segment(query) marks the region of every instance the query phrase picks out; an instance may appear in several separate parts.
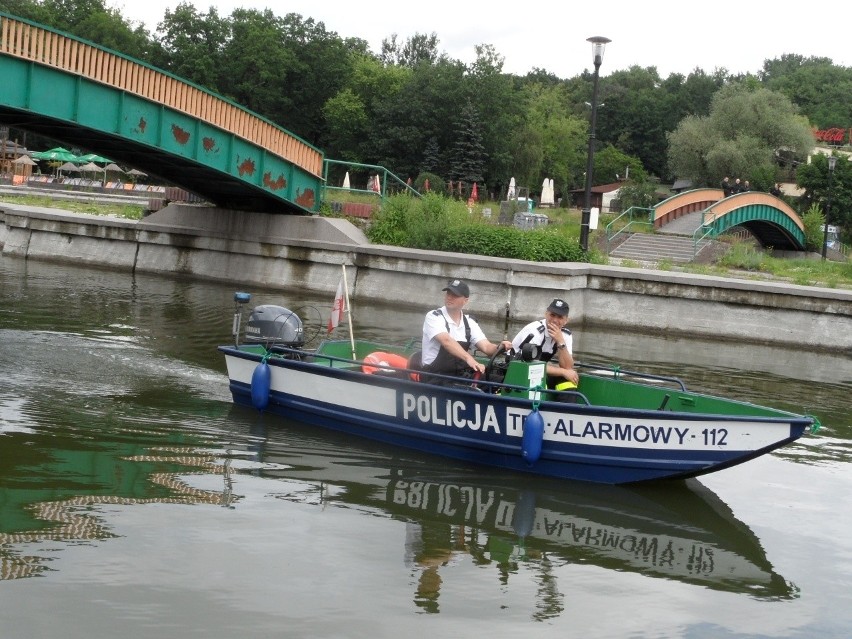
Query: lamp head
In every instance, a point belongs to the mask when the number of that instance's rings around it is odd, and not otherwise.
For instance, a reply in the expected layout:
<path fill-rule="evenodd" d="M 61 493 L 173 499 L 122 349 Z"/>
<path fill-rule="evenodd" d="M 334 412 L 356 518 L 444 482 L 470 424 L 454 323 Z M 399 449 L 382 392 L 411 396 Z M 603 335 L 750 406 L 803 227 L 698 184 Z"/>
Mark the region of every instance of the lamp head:
<path fill-rule="evenodd" d="M 837 160 L 837 156 L 829 156 L 828 159 L 828 168 L 831 173 L 835 170 Z"/>
<path fill-rule="evenodd" d="M 593 47 L 593 58 L 595 66 L 601 66 L 603 56 L 606 44 L 612 41 L 606 37 L 598 36 L 587 38 L 587 41 L 592 43 Z"/>

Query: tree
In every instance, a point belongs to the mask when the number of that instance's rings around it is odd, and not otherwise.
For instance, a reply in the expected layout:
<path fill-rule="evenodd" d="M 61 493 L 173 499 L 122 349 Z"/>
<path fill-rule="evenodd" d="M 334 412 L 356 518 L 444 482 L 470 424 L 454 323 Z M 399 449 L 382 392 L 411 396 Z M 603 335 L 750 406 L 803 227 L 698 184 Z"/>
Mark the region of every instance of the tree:
<path fill-rule="evenodd" d="M 602 142 L 611 143 L 623 152 L 639 159 L 647 172 L 660 177 L 670 177 L 666 160 L 667 136 L 683 118 L 689 115 L 707 115 L 712 97 L 725 80 L 718 75 L 708 76 L 696 68 L 687 78 L 675 73 L 665 80 L 661 79 L 655 67 L 632 66 L 624 71 L 616 71 L 602 81 L 599 101 L 597 135 Z M 590 84 L 584 102 L 590 101 Z M 588 118 L 588 106 L 585 111 Z"/>
<path fill-rule="evenodd" d="M 54 21 L 52 13 L 45 5 L 37 0 L 0 0 L 0 12 L 6 13 L 46 25 L 52 26 L 59 28 Z"/>
<path fill-rule="evenodd" d="M 482 141 L 480 122 L 478 112 L 469 99 L 457 119 L 455 129 L 455 141 L 451 158 L 451 176 L 468 184 L 483 183 L 483 174 L 486 157 Z"/>
<path fill-rule="evenodd" d="M 445 177 L 450 175 L 450 152 L 454 143 L 454 131 L 452 125 L 466 102 L 464 75 L 465 67 L 461 62 L 444 59 L 433 65 L 420 64 L 412 70 L 405 67 L 390 67 L 405 70 L 406 80 L 397 91 L 376 102 L 369 138 L 363 142 L 369 152 L 370 162 L 388 167 L 398 175 L 415 175 L 419 173 L 427 140 L 435 138 L 441 153 L 440 163 L 435 172 Z"/>
<path fill-rule="evenodd" d="M 334 32 L 327 31 L 323 23 L 291 13 L 285 16 L 282 22 L 284 40 L 288 54 L 296 63 L 284 70 L 283 82 L 293 108 L 280 114 L 280 122 L 313 144 L 321 147 L 326 144 L 323 108 L 326 101 L 347 85 L 353 72 L 354 58 L 348 54 L 347 44 Z"/>
<path fill-rule="evenodd" d="M 407 68 L 384 65 L 374 56 L 357 51 L 350 55 L 352 70 L 338 94 L 330 98 L 323 107 L 327 144 L 324 150 L 329 157 L 364 163 L 376 163 L 375 143 L 377 111 L 384 101 L 392 100 L 411 78 L 412 71 Z"/>
<path fill-rule="evenodd" d="M 355 162 L 362 162 L 363 158 L 360 151 L 360 142 L 368 131 L 369 118 L 366 107 L 363 101 L 351 88 L 347 87 L 328 100 L 323 107 L 323 115 L 325 119 L 327 131 L 326 136 L 328 143 L 325 151 L 335 158 Z"/>
<path fill-rule="evenodd" d="M 594 159 L 594 181 L 598 184 L 611 183 L 629 178 L 642 183 L 647 179 L 647 175 L 639 159 L 626 154 L 610 144 L 603 149 L 597 152 Z"/>
<path fill-rule="evenodd" d="M 650 208 L 657 203 L 658 199 L 656 192 L 656 188 L 653 182 L 646 180 L 630 180 L 620 187 L 618 197 L 621 211 L 625 211 L 632 207 Z"/>
<path fill-rule="evenodd" d="M 230 39 L 230 29 L 227 21 L 219 17 L 215 8 L 211 7 L 209 13 L 201 13 L 190 3 L 182 2 L 172 11 L 166 9 L 163 19 L 158 25 L 156 32 L 160 48 L 155 60 L 156 65 L 182 78 L 214 91 L 221 91 L 220 82 L 220 70 L 224 61 L 223 48 Z"/>
<path fill-rule="evenodd" d="M 443 57 L 438 48 L 439 41 L 436 32 L 429 35 L 418 33 L 408 39 L 404 44 L 400 44 L 395 33 L 381 42 L 380 60 L 387 65 L 403 66 L 413 68 L 420 64 L 434 64 Z"/>
<path fill-rule="evenodd" d="M 435 137 L 430 137 L 424 149 L 421 165 L 421 172 L 432 173 L 439 164 L 440 158 L 440 149 L 437 141 Z"/>
<path fill-rule="evenodd" d="M 819 128 L 846 127 L 852 120 L 852 102 L 849 98 L 852 93 L 852 68 L 834 65 L 830 58 L 813 57 L 805 58 L 799 55 L 787 54 L 778 59 L 765 61 L 763 71 L 759 74 L 766 87 L 787 95 L 793 103 L 797 105 L 813 124 Z"/>
<path fill-rule="evenodd" d="M 521 145 L 534 142 L 518 140 L 518 134 L 522 128 L 526 103 L 521 87 L 516 85 L 513 77 L 503 72 L 504 59 L 491 44 L 477 44 L 475 48 L 476 60 L 465 68 L 465 75 L 461 78 L 463 94 L 472 101 L 480 116 L 482 142 L 487 155 L 483 178 L 490 191 L 500 191 L 507 185 L 519 156 L 528 150 Z"/>
<path fill-rule="evenodd" d="M 776 150 L 787 149 L 803 159 L 814 146 L 813 135 L 807 120 L 798 115 L 795 107 L 785 95 L 759 87 L 753 88 L 747 83 L 737 83 L 723 87 L 714 97 L 707 117 L 691 116 L 684 119 L 668 137 L 669 146 L 668 159 L 672 173 L 681 178 L 690 179 L 697 185 L 717 185 L 726 174 L 753 181 L 752 176 L 774 176 Z"/>
<path fill-rule="evenodd" d="M 141 25 L 133 25 L 122 17 L 119 11 L 106 8 L 103 0 L 47 0 L 40 2 L 33 0 L 0 0 L 0 11 L 5 12 L 70 33 L 76 36 L 108 48 L 139 59 L 148 61 L 152 43 L 149 35 Z"/>
<path fill-rule="evenodd" d="M 75 26 L 74 31 L 78 36 L 110 49 L 144 61 L 151 61 L 152 42 L 148 33 L 142 25 L 134 27 L 125 21 L 116 10 L 108 10 L 103 12 L 94 12 Z"/>
<path fill-rule="evenodd" d="M 566 86 L 562 84 L 542 84 L 537 82 L 524 85 L 522 94 L 525 111 L 521 125 L 516 128 L 517 136 L 513 140 L 516 151 L 513 155 L 512 173 L 524 184 L 536 186 L 542 183 L 545 177 L 554 179 L 555 192 L 564 193 L 582 183 L 585 169 L 588 120 L 572 114 L 568 108 L 569 98 Z"/>
<path fill-rule="evenodd" d="M 846 156 L 838 154 L 833 176 L 829 174 L 828 159 L 824 154 L 818 153 L 812 156 L 810 162 L 800 166 L 797 171 L 797 184 L 806 190 L 802 199 L 805 207 L 816 204 L 827 215 L 829 224 L 835 224 L 843 228 L 843 237 L 848 241 L 852 236 L 852 161 Z M 831 187 L 831 211 L 828 213 L 829 183 Z"/>
<path fill-rule="evenodd" d="M 292 13 L 279 18 L 269 10 L 262 11 L 238 9 L 232 13 L 230 21 L 231 34 L 223 50 L 223 57 L 219 69 L 221 91 L 238 102 L 279 124 L 311 143 L 321 147 L 328 142 L 328 135 L 325 106 L 349 81 L 356 54 L 350 54 L 350 46 L 359 47 L 357 41 L 345 42 L 334 33 L 326 32 L 324 24 Z"/>
<path fill-rule="evenodd" d="M 713 96 L 725 83 L 726 78 L 718 72 L 710 76 L 699 68 L 695 68 L 686 78 L 679 74 L 672 74 L 661 83 L 660 88 L 669 95 L 669 103 L 670 131 L 685 117 L 689 115 L 695 115 L 704 116 L 708 115 Z"/>

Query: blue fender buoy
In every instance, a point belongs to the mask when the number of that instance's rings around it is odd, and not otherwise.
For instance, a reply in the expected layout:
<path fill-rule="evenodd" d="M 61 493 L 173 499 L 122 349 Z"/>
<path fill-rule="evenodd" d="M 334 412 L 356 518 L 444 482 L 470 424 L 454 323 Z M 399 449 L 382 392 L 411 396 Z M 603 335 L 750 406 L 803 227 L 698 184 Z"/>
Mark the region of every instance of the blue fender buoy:
<path fill-rule="evenodd" d="M 535 524 L 536 502 L 536 494 L 534 491 L 526 490 L 521 492 L 516 502 L 512 518 L 512 527 L 516 534 L 522 539 L 528 537 L 531 533 Z"/>
<path fill-rule="evenodd" d="M 535 464 L 539 459 L 541 455 L 544 431 L 544 419 L 536 408 L 525 419 L 523 425 L 522 448 L 522 457 L 530 465 Z"/>
<path fill-rule="evenodd" d="M 271 380 L 271 373 L 270 368 L 265 360 L 254 368 L 251 383 L 251 394 L 252 406 L 261 411 L 265 410 L 268 406 L 269 400 Z"/>

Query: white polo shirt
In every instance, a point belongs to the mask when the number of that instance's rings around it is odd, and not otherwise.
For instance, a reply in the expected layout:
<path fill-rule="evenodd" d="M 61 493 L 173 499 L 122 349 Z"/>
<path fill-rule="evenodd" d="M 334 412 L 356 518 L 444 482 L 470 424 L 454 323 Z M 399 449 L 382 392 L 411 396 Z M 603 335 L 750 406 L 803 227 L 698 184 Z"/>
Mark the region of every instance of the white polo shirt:
<path fill-rule="evenodd" d="M 547 352 L 556 353 L 556 347 L 554 341 L 550 336 L 546 329 L 546 320 L 542 319 L 530 323 L 518 332 L 513 341 L 513 347 L 516 351 L 520 350 L 521 346 L 530 334 L 534 337 L 527 342 L 540 346 L 542 350 Z M 573 339 L 570 330 L 566 327 L 562 327 L 562 336 L 565 342 L 567 352 L 573 355 L 572 344 L 573 346 Z"/>
<path fill-rule="evenodd" d="M 454 341 L 464 341 L 467 337 L 463 318 L 459 323 L 455 323 L 449 316 L 447 309 L 444 305 L 439 310 L 439 314 L 431 310 L 426 316 L 423 327 L 422 346 L 422 363 L 426 365 L 431 364 L 439 353 L 441 345 L 435 337 L 442 333 L 448 333 Z M 483 340 L 487 339 L 477 322 L 468 316 L 467 318 L 471 334 L 470 340 L 472 346 Z"/>

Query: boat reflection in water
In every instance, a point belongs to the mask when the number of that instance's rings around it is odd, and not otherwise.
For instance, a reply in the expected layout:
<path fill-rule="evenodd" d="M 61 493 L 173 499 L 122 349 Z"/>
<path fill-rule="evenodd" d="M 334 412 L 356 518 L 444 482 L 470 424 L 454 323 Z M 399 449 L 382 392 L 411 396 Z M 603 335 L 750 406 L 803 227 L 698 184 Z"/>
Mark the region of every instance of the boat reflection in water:
<path fill-rule="evenodd" d="M 262 418 L 271 428 L 256 425 L 251 429 L 261 444 L 257 453 L 265 468 L 264 476 L 289 477 L 288 492 L 275 495 L 282 500 L 362 507 L 406 522 L 405 562 L 417 575 L 415 603 L 428 611 L 437 611 L 442 575 L 467 554 L 478 565 L 494 565 L 505 583 L 522 563 L 540 572 L 541 589 L 556 588 L 554 569 L 562 565 L 581 564 L 674 580 L 762 599 L 787 599 L 797 597 L 797 588 L 775 573 L 754 533 L 735 517 L 724 501 L 696 480 L 651 484 L 634 488 L 552 480 L 450 463 L 445 460 L 365 443 L 339 434 L 273 418 Z M 552 617 L 561 611 L 552 609 L 542 615 Z M 236 413 L 245 415 L 245 409 L 235 408 Z"/>

